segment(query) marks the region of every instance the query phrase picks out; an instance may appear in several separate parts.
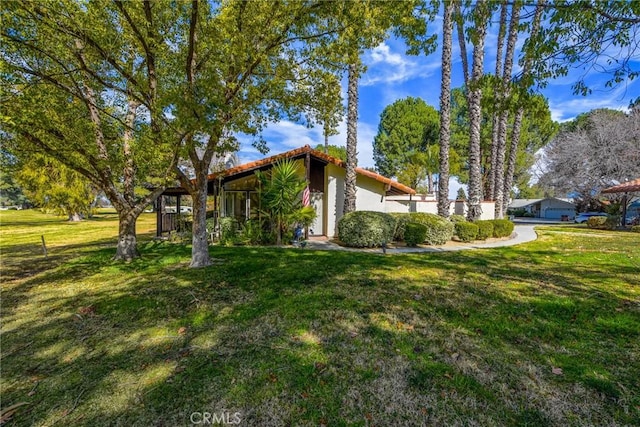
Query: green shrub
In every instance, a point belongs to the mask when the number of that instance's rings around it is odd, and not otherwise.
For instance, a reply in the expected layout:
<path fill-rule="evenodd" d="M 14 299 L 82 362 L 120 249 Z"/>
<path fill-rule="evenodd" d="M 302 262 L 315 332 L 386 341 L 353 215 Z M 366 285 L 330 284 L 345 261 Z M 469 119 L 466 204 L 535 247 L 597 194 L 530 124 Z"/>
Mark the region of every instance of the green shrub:
<path fill-rule="evenodd" d="M 462 215 L 453 214 L 455 215 L 450 215 L 449 220 L 454 223 L 461 222 L 466 222 L 466 218 Z"/>
<path fill-rule="evenodd" d="M 405 224 L 404 239 L 407 245 L 414 247 L 424 242 L 426 238 L 427 232 L 428 230 L 426 226 L 422 224 L 413 222 L 409 222 Z"/>
<path fill-rule="evenodd" d="M 493 233 L 493 237 L 499 238 L 504 237 L 509 237 L 513 233 L 514 227 L 514 223 L 506 219 L 496 219 L 490 220 L 494 226 Z"/>
<path fill-rule="evenodd" d="M 339 238 L 346 246 L 355 247 L 377 247 L 383 244 L 392 241 L 394 236 L 396 221 L 391 215 L 382 212 L 364 211 L 356 211 L 344 215 L 340 220 L 338 224 L 338 234 Z"/>
<path fill-rule="evenodd" d="M 640 225 L 635 225 L 631 227 L 631 232 L 640 233 Z"/>
<path fill-rule="evenodd" d="M 452 239 L 454 231 L 454 224 L 447 219 L 434 214 L 424 213 L 411 213 L 410 215 L 411 221 L 425 225 L 427 228 L 427 234 L 425 240 L 425 242 L 431 245 L 442 245 Z"/>
<path fill-rule="evenodd" d="M 409 213 L 389 213 L 394 219 L 396 223 L 394 232 L 394 236 L 393 240 L 399 241 L 403 241 L 404 239 L 405 228 L 407 223 L 411 222 L 411 218 Z"/>
<path fill-rule="evenodd" d="M 607 217 L 601 216 L 596 216 L 592 217 L 589 217 L 587 221 L 587 226 L 588 228 L 597 229 L 606 229 L 606 227 Z"/>
<path fill-rule="evenodd" d="M 476 238 L 479 240 L 485 240 L 493 236 L 494 228 L 494 224 L 490 221 L 483 220 L 479 220 L 474 222 L 478 227 L 478 233 Z"/>
<path fill-rule="evenodd" d="M 231 217 L 222 217 L 219 222 L 220 226 L 220 239 L 221 243 L 225 245 L 234 244 L 237 237 L 237 222 L 235 218 Z"/>
<path fill-rule="evenodd" d="M 463 242 L 467 242 L 475 240 L 478 234 L 479 227 L 475 223 L 465 222 L 457 222 L 454 224 L 455 228 L 455 233 L 458 238 Z"/>

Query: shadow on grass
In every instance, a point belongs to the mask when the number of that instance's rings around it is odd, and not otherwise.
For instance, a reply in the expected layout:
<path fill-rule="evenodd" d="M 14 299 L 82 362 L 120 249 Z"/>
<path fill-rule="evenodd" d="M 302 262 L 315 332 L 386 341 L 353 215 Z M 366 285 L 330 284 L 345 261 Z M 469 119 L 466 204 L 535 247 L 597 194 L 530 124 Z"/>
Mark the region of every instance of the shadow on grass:
<path fill-rule="evenodd" d="M 636 299 L 631 307 L 619 287 L 595 286 L 595 281 L 612 284 L 635 277 L 630 267 L 602 262 L 585 273 L 584 266 L 541 262 L 545 257 L 559 254 L 550 250 L 502 250 L 386 257 L 355 253 L 253 248 L 211 248 L 216 265 L 199 270 L 188 270 L 189 248 L 161 243 L 142 244 L 143 259 L 127 264 L 109 263 L 110 249 L 94 250 L 12 288 L 1 309 L 7 330 L 3 335 L 3 394 L 8 404 L 28 400 L 31 405 L 15 414 L 15 424 L 128 424 L 189 425 L 192 412 L 240 413 L 245 425 L 450 424 L 550 425 L 581 420 L 595 424 L 633 422 L 639 403 L 637 355 L 640 321 Z M 562 367 L 563 376 L 552 375 L 551 367 Z"/>

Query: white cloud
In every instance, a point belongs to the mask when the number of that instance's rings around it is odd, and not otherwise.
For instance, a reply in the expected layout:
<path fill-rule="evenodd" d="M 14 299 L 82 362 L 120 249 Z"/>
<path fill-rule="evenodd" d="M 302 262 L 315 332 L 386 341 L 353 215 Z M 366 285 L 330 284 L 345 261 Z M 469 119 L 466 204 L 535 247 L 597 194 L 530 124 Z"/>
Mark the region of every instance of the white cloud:
<path fill-rule="evenodd" d="M 441 64 L 440 59 L 432 55 L 427 58 L 423 56 L 411 57 L 399 52 L 394 52 L 386 42 L 383 43 L 363 55 L 363 62 L 368 67 L 360 82 L 361 86 L 370 86 L 380 84 L 395 84 L 419 77 L 430 77 L 435 71 L 440 69 Z"/>

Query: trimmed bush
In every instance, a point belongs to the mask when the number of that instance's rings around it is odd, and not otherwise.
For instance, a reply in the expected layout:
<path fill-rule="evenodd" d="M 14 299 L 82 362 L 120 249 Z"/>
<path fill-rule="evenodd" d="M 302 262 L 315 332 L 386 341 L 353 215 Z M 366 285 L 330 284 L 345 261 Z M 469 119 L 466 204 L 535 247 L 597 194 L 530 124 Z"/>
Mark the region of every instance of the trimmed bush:
<path fill-rule="evenodd" d="M 393 240 L 396 224 L 395 219 L 390 215 L 382 212 L 364 211 L 358 211 L 345 214 L 338 223 L 338 232 L 339 238 L 346 246 L 355 247 L 378 247 Z"/>
<path fill-rule="evenodd" d="M 640 225 L 635 225 L 631 227 L 631 232 L 640 233 Z"/>
<path fill-rule="evenodd" d="M 423 213 L 412 213 L 410 214 L 411 221 L 425 225 L 427 228 L 427 234 L 425 238 L 425 242 L 431 245 L 442 245 L 452 239 L 454 231 L 454 224 L 450 221 L 435 214 Z"/>
<path fill-rule="evenodd" d="M 593 229 L 607 229 L 607 219 L 609 218 L 602 216 L 592 216 L 594 217 L 589 217 L 587 221 L 587 227 Z"/>
<path fill-rule="evenodd" d="M 463 215 L 459 215 L 455 214 L 449 216 L 449 220 L 454 223 L 461 222 L 465 222 L 467 221 L 465 217 Z"/>
<path fill-rule="evenodd" d="M 509 237 L 513 233 L 514 227 L 514 223 L 506 219 L 495 219 L 491 221 L 494 227 L 493 233 L 493 237 L 499 238 L 504 237 Z"/>
<path fill-rule="evenodd" d="M 411 222 L 411 218 L 409 213 L 389 213 L 394 219 L 396 223 L 395 227 L 394 236 L 393 240 L 398 241 L 403 241 L 404 239 L 405 228 L 407 223 Z"/>
<path fill-rule="evenodd" d="M 494 224 L 490 221 L 483 220 L 479 220 L 474 222 L 478 227 L 478 233 L 476 238 L 479 240 L 485 240 L 493 236 L 494 228 Z"/>
<path fill-rule="evenodd" d="M 404 235 L 404 239 L 407 245 L 414 247 L 424 242 L 426 238 L 428 229 L 425 225 L 418 223 L 412 222 L 408 222 L 405 226 Z"/>
<path fill-rule="evenodd" d="M 454 224 L 455 228 L 455 233 L 459 240 L 464 241 L 462 242 L 467 242 L 475 240 L 478 234 L 479 227 L 475 223 L 465 222 L 457 222 Z"/>

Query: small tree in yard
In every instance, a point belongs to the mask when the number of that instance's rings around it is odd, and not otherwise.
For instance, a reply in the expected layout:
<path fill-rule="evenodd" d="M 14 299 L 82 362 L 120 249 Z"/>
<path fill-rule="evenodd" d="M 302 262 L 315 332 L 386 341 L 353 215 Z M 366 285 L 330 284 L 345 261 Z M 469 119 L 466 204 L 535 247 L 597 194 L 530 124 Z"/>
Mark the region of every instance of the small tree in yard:
<path fill-rule="evenodd" d="M 306 181 L 301 177 L 296 161 L 285 159 L 276 163 L 270 171 L 266 172 L 257 171 L 256 174 L 260 183 L 260 211 L 270 222 L 276 233 L 276 243 L 281 246 L 283 232 L 292 226 L 297 219 L 305 216 L 302 210 L 308 210 L 308 207 L 303 207 L 300 195 L 306 186 Z"/>

